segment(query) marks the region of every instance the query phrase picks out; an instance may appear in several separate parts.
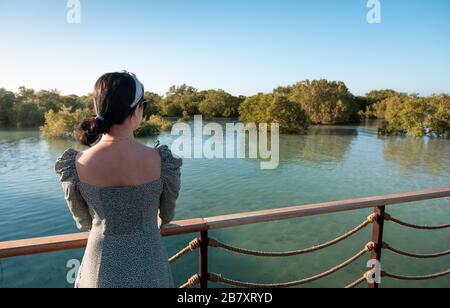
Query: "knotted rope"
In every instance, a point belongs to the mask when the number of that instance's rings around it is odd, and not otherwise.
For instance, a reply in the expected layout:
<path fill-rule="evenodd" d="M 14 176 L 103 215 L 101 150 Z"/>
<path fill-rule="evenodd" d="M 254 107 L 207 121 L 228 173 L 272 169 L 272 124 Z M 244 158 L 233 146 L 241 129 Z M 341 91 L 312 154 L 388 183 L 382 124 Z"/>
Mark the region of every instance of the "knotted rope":
<path fill-rule="evenodd" d="M 450 275 L 450 268 L 449 270 L 439 273 L 427 275 L 419 276 L 406 276 L 388 273 L 383 271 L 382 273 L 382 277 L 386 277 L 399 280 L 414 281 L 418 281 L 429 280 L 438 278 Z"/>
<path fill-rule="evenodd" d="M 439 230 L 443 229 L 450 228 L 450 224 L 441 225 L 435 226 L 423 226 L 404 222 L 391 216 L 390 214 L 386 213 L 385 216 L 385 220 L 394 222 L 395 223 L 402 226 L 415 229 L 424 230 Z"/>
<path fill-rule="evenodd" d="M 287 257 L 300 255 L 314 252 L 323 249 L 327 248 L 336 244 L 350 237 L 363 229 L 375 221 L 378 217 L 378 215 L 374 213 L 367 218 L 368 219 L 353 229 L 341 236 L 335 239 L 320 245 L 315 246 L 308 248 L 299 250 L 284 252 L 267 252 L 251 250 L 247 249 L 239 248 L 222 243 L 215 239 L 210 238 L 208 245 L 215 248 L 220 248 L 236 253 L 254 256 L 261 257 Z"/>
<path fill-rule="evenodd" d="M 199 284 L 200 284 L 200 277 L 197 273 L 196 275 L 192 276 L 186 283 L 181 286 L 180 285 L 180 289 L 184 289 L 191 288 Z"/>
<path fill-rule="evenodd" d="M 194 251 L 199 248 L 201 244 L 200 239 L 197 238 L 195 239 L 189 243 L 190 244 L 175 255 L 168 260 L 170 261 L 168 262 L 173 263 L 185 255 L 189 253 Z"/>
<path fill-rule="evenodd" d="M 287 288 L 306 284 L 320 279 L 335 273 L 351 264 L 357 260 L 368 252 L 374 250 L 376 246 L 372 241 L 366 245 L 364 249 L 348 260 L 329 270 L 317 275 L 308 278 L 290 282 L 285 283 L 263 284 L 254 283 L 246 282 L 239 281 L 226 278 L 214 273 L 209 273 L 209 280 L 216 283 L 221 283 L 236 287 L 251 288 Z"/>
<path fill-rule="evenodd" d="M 441 257 L 443 256 L 450 255 L 450 250 L 445 251 L 443 252 L 431 254 L 416 254 L 403 251 L 395 248 L 386 243 L 383 243 L 383 249 L 386 249 L 391 251 L 395 253 L 400 255 L 414 258 L 425 259 Z"/>
<path fill-rule="evenodd" d="M 364 282 L 369 280 L 369 275 L 373 274 L 371 273 L 373 272 L 368 271 L 360 278 L 353 282 L 344 288 L 349 289 L 350 289 L 354 288 L 358 286 Z"/>

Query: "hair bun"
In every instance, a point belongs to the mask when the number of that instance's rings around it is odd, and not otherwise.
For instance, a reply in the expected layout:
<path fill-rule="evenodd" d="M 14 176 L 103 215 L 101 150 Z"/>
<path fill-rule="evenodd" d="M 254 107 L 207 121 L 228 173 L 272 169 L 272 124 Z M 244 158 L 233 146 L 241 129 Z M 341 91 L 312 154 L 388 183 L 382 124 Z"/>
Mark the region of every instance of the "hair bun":
<path fill-rule="evenodd" d="M 79 137 L 79 140 L 83 145 L 90 146 L 95 143 L 99 140 L 100 136 L 108 132 L 111 128 L 107 120 L 97 117 L 89 120 L 85 120 L 80 126 L 79 129 L 81 133 Z"/>
<path fill-rule="evenodd" d="M 95 122 L 93 126 L 92 127 L 92 132 L 95 134 L 103 134 L 106 132 L 105 127 L 104 119 L 102 118 L 96 117 L 95 119 L 94 117 L 94 122 Z"/>

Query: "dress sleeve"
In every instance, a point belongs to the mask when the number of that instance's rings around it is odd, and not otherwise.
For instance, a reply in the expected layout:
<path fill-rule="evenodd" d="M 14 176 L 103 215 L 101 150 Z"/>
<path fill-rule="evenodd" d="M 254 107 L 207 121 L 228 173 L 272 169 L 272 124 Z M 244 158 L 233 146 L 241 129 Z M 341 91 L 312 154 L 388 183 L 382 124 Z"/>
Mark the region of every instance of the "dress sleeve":
<path fill-rule="evenodd" d="M 90 214 L 88 206 L 78 190 L 78 182 L 79 182 L 76 170 L 75 160 L 78 152 L 72 149 L 69 149 L 55 162 L 55 171 L 60 177 L 65 197 L 67 204 L 79 230 L 92 230 L 92 218 Z"/>
<path fill-rule="evenodd" d="M 160 227 L 165 225 L 169 223 L 174 219 L 175 213 L 176 202 L 178 198 L 181 187 L 181 175 L 182 159 L 175 157 L 167 146 L 163 146 L 159 148 L 161 156 L 162 162 L 162 169 L 163 191 L 161 196 L 159 217 L 160 219 Z"/>

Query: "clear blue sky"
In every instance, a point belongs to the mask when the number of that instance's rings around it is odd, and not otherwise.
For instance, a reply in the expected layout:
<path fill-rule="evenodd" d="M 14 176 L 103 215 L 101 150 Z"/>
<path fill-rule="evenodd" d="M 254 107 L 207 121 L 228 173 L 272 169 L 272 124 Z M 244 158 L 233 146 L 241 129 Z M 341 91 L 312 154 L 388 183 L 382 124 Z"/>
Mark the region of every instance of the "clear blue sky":
<path fill-rule="evenodd" d="M 323 78 L 344 81 L 354 94 L 363 94 L 372 89 L 389 88 L 426 95 L 435 92 L 450 92 L 450 0 L 382 0 L 382 24 L 374 25 L 366 23 L 367 0 L 132 0 L 81 0 L 82 22 L 78 25 L 67 24 L 67 0 L 0 0 L 0 86 L 14 91 L 21 85 L 41 89 L 59 88 L 63 94 L 85 94 L 91 91 L 95 80 L 104 72 L 126 69 L 137 73 L 149 90 L 162 94 L 173 84 L 187 83 L 201 89 L 221 88 L 235 94 L 251 95 L 257 92 L 270 92 L 275 86 L 291 84 L 301 80 Z"/>

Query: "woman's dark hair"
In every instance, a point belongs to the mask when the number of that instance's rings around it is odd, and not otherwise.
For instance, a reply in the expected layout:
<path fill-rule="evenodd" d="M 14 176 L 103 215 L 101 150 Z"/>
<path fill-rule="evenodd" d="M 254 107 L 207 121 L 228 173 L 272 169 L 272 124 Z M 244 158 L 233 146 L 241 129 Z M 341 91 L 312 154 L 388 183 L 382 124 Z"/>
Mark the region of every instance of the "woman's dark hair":
<path fill-rule="evenodd" d="M 87 146 L 91 146 L 98 141 L 101 135 L 108 133 L 113 125 L 121 125 L 128 117 L 132 115 L 135 110 L 139 105 L 133 108 L 130 107 L 135 98 L 136 92 L 136 84 L 132 76 L 127 73 L 107 73 L 99 78 L 95 85 L 93 96 L 93 103 L 97 116 L 84 121 L 79 127 L 78 139 L 80 143 Z"/>

